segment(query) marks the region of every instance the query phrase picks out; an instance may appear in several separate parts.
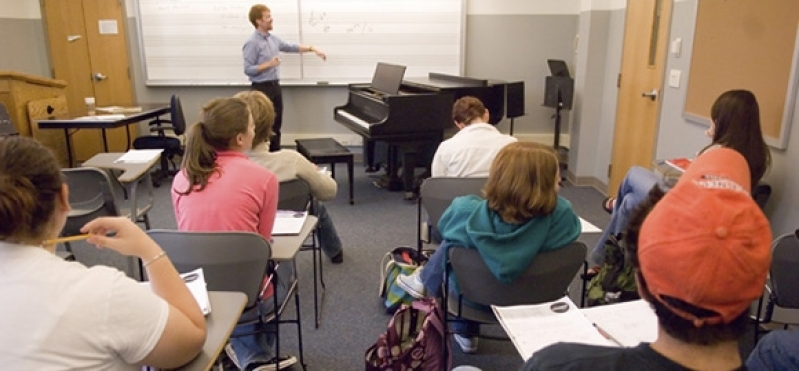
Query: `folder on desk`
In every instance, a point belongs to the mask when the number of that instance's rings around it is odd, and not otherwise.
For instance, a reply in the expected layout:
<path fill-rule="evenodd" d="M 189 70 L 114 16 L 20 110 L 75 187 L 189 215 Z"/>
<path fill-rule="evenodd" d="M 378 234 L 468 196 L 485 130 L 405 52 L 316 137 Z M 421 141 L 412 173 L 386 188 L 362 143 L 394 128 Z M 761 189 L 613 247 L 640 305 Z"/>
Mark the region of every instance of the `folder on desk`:
<path fill-rule="evenodd" d="M 298 212 L 300 211 L 278 210 L 276 216 L 272 232 L 272 235 L 276 236 L 281 235 L 299 235 L 304 225 L 308 215 L 308 211 Z"/>
<path fill-rule="evenodd" d="M 206 316 L 211 313 L 210 299 L 208 294 L 206 282 L 202 268 L 197 269 L 180 275 L 186 284 L 190 292 L 198 304 L 202 312 Z M 141 282 L 141 284 L 149 287 L 151 282 Z"/>
<path fill-rule="evenodd" d="M 569 342 L 593 345 L 633 347 L 642 342 L 653 342 L 657 336 L 657 318 L 648 303 L 642 300 L 581 309 L 566 296 L 556 301 L 534 305 L 506 306 L 508 307 L 492 306 L 492 310 L 524 360 L 528 359 L 537 351 L 547 346 L 560 342 Z"/>
<path fill-rule="evenodd" d="M 120 163 L 147 163 L 158 157 L 163 151 L 163 149 L 142 149 L 140 150 L 134 149 L 126 151 L 126 153 L 118 158 L 113 162 Z"/>

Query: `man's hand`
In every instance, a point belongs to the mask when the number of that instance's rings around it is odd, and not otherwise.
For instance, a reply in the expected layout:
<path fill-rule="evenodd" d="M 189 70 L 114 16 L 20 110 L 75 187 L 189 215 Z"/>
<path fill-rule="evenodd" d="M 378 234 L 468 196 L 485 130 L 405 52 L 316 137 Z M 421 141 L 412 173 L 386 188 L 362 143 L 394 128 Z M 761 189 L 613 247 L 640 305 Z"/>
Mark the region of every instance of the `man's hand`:
<path fill-rule="evenodd" d="M 281 62 L 280 58 L 276 56 L 277 57 L 274 57 L 270 60 L 259 65 L 258 67 L 259 71 L 262 71 L 279 66 Z"/>

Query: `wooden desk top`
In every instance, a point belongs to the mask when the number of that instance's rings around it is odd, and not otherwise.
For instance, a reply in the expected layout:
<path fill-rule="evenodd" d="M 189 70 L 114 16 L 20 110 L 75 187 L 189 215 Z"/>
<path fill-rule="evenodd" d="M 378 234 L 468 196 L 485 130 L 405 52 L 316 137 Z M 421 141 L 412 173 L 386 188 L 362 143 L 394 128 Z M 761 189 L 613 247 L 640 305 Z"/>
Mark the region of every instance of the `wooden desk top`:
<path fill-rule="evenodd" d="M 159 160 L 161 156 L 156 156 L 148 162 L 144 163 L 122 163 L 114 162 L 126 153 L 119 152 L 111 152 L 109 153 L 99 153 L 94 156 L 82 164 L 82 167 L 94 167 L 98 168 L 119 170 L 124 172 L 117 179 L 122 183 L 129 183 L 137 181 L 143 177 Z"/>
<path fill-rule="evenodd" d="M 308 237 L 316 226 L 318 221 L 317 217 L 309 214 L 301 231 L 298 235 L 289 235 L 273 236 L 271 245 L 272 249 L 272 259 L 276 261 L 288 261 L 293 260 L 303 243 Z"/>
<path fill-rule="evenodd" d="M 201 352 L 196 358 L 186 365 L 177 369 L 183 371 L 210 370 L 227 342 L 246 304 L 247 298 L 244 293 L 238 292 L 209 291 L 209 295 L 211 312 L 206 318 L 207 332 L 207 336 Z"/>
<path fill-rule="evenodd" d="M 149 104 L 141 104 L 142 111 L 134 113 L 123 113 L 124 117 L 118 117 L 106 119 L 102 119 L 103 115 L 91 116 L 55 117 L 47 119 L 37 120 L 37 124 L 40 129 L 79 129 L 83 128 L 106 129 L 120 127 L 166 114 L 170 113 L 170 105 L 161 103 L 153 103 Z M 84 117 L 88 117 L 85 119 L 80 119 Z"/>

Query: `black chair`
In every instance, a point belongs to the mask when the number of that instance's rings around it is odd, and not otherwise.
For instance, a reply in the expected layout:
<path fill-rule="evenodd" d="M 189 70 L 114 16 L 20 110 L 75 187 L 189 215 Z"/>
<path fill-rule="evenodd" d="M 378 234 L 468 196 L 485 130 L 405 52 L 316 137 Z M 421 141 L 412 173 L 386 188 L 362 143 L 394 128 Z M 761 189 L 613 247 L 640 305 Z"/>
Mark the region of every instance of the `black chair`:
<path fill-rule="evenodd" d="M 765 207 L 769 199 L 772 192 L 772 189 L 770 185 L 762 182 L 759 182 L 755 187 L 752 193 L 752 196 L 754 200 L 763 211 L 765 211 Z"/>
<path fill-rule="evenodd" d="M 428 178 L 421 184 L 417 210 L 417 251 L 421 254 L 424 243 L 437 243 L 430 237 L 440 218 L 456 196 L 475 195 L 482 196 L 482 191 L 488 178 L 470 178 L 438 177 L 436 178 Z M 427 218 L 423 220 L 423 211 L 427 214 Z M 423 234 L 427 235 L 426 239 Z"/>
<path fill-rule="evenodd" d="M 453 322 L 465 319 L 484 324 L 498 324 L 494 313 L 476 308 L 474 304 L 485 307 L 492 305 L 503 306 L 538 304 L 559 299 L 568 293 L 568 288 L 584 262 L 588 247 L 582 242 L 576 241 L 560 249 L 541 253 L 536 256 L 528 268 L 510 285 L 498 280 L 489 269 L 477 250 L 454 246 L 450 247 L 442 294 L 442 306 L 446 317 L 445 322 Z M 450 293 L 449 278 L 454 272 L 461 294 Z M 478 337 L 494 340 L 510 340 L 506 337 L 479 334 Z"/>
<path fill-rule="evenodd" d="M 157 133 L 153 135 L 140 136 L 134 140 L 133 145 L 134 149 L 163 149 L 160 160 L 160 170 L 153 177 L 153 186 L 160 186 L 161 181 L 176 173 L 178 169 L 174 161 L 174 156 L 182 156 L 184 153 L 183 143 L 179 137 L 184 134 L 186 128 L 185 117 L 183 113 L 181 102 L 178 95 L 172 95 L 170 102 L 170 119 L 166 119 L 159 117 L 149 123 L 150 129 L 150 133 Z M 166 135 L 166 131 L 172 131 L 174 135 Z M 174 170 L 169 169 L 170 162 Z"/>
<path fill-rule="evenodd" d="M 0 137 L 13 136 L 19 135 L 18 131 L 11 121 L 10 115 L 4 103 L 0 103 Z"/>
<path fill-rule="evenodd" d="M 760 324 L 772 322 L 773 311 L 777 307 L 787 309 L 799 309 L 799 290 L 796 289 L 796 285 L 799 280 L 799 239 L 798 232 L 781 235 L 776 238 L 772 246 L 772 261 L 766 288 L 768 300 L 764 314 L 762 311 L 762 298 L 758 303 L 755 319 L 755 344 L 761 331 Z M 784 329 L 788 328 L 789 323 L 784 323 Z"/>

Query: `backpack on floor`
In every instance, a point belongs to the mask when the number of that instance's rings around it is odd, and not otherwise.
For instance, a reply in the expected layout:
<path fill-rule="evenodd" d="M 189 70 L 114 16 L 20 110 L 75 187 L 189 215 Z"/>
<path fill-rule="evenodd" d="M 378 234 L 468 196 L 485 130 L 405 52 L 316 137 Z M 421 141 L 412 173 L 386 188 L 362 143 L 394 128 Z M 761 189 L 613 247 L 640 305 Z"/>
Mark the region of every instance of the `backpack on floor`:
<path fill-rule="evenodd" d="M 416 300 L 410 305 L 402 305 L 394 314 L 388 325 L 387 331 L 379 336 L 377 342 L 365 351 L 365 371 L 409 370 L 430 371 L 450 370 L 451 365 L 451 355 L 448 338 L 446 332 L 443 312 L 434 297 Z M 444 347 L 447 347 L 447 360 L 444 355 Z"/>
<path fill-rule="evenodd" d="M 413 297 L 396 284 L 396 280 L 401 274 L 410 275 L 428 259 L 424 256 L 419 256 L 416 249 L 409 247 L 397 247 L 385 255 L 381 262 L 381 277 L 379 294 L 388 313 L 393 313 L 403 304 L 410 304 L 414 301 Z"/>
<path fill-rule="evenodd" d="M 634 270 L 627 256 L 622 242 L 624 238 L 623 234 L 612 235 L 604 242 L 604 250 L 605 262 L 601 267 L 597 275 L 592 278 L 587 287 L 587 302 L 588 306 L 594 306 L 636 300 L 640 298 L 637 289 Z"/>

